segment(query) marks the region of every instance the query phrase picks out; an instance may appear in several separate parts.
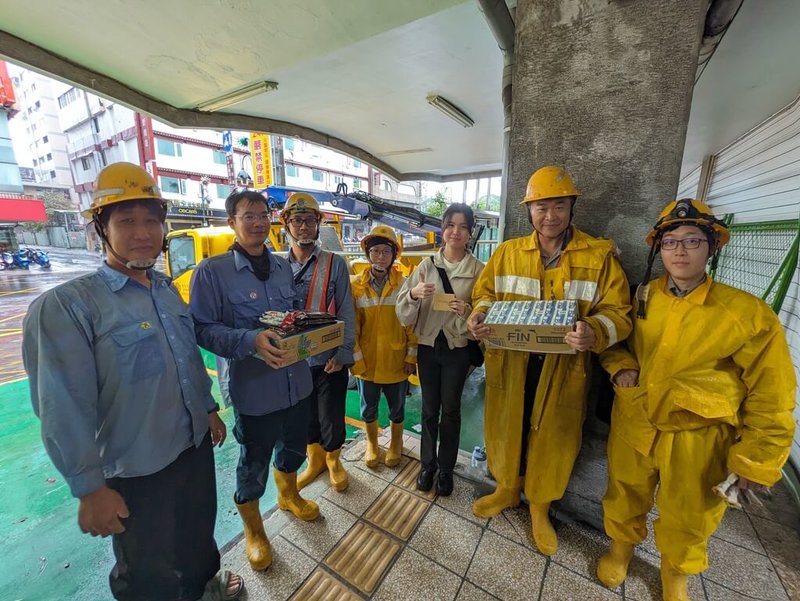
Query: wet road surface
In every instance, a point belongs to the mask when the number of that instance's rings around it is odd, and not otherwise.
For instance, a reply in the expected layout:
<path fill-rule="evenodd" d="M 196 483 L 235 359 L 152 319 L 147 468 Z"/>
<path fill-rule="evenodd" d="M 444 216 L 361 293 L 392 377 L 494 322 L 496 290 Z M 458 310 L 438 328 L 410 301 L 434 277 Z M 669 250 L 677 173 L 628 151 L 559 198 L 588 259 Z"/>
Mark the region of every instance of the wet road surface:
<path fill-rule="evenodd" d="M 47 290 L 80 275 L 94 271 L 103 262 L 100 254 L 87 251 L 47 248 L 52 266 L 49 270 L 34 264 L 28 269 L 0 270 L 0 384 L 25 377 L 20 352 L 22 322 L 28 307 L 33 300 Z"/>

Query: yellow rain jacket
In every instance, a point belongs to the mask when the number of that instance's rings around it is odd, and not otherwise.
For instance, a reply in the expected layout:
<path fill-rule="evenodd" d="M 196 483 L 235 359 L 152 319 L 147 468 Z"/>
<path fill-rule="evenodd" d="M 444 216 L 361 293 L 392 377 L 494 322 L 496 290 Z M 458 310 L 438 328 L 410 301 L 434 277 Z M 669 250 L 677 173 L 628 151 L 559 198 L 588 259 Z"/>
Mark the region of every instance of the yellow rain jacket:
<path fill-rule="evenodd" d="M 405 280 L 398 268 L 393 267 L 380 296 L 371 285 L 371 270 L 367 269 L 359 275 L 351 277 L 351 283 L 355 309 L 356 332 L 355 363 L 351 368 L 352 374 L 366 381 L 382 384 L 391 384 L 404 381 L 408 377 L 404 369 L 404 363 L 417 364 L 417 340 L 412 326 L 403 326 L 398 320 L 395 309 L 398 292 Z"/>
<path fill-rule="evenodd" d="M 782 467 L 789 455 L 794 430 L 795 374 L 781 324 L 769 306 L 750 294 L 708 279 L 682 299 L 670 293 L 666 274 L 648 285 L 647 318 L 634 320 L 634 332 L 625 345 L 618 345 L 602 354 L 602 365 L 612 376 L 624 369 L 640 369 L 638 387 L 616 387 L 609 444 L 609 487 L 604 502 L 606 530 L 612 539 L 636 544 L 646 536 L 646 515 L 652 505 L 655 486 L 660 481 L 657 501 L 660 517 L 655 526 L 657 547 L 681 572 L 698 573 L 707 567 L 706 543 L 724 514 L 725 502 L 711 491 L 731 472 L 768 487 L 780 480 Z"/>
<path fill-rule="evenodd" d="M 550 299 L 574 299 L 578 301 L 581 319 L 591 326 L 597 339 L 592 351 L 599 352 L 627 337 L 631 329 L 629 291 L 626 277 L 615 255 L 615 246 L 612 241 L 594 238 L 573 227 L 571 239 L 563 251 L 559 266 L 544 271 L 537 234 L 504 242 L 494 253 L 476 282 L 473 293 L 474 310 L 485 313 L 494 301 Z M 543 503 L 562 498 L 581 444 L 582 424 L 585 418 L 589 362 L 588 351 L 574 354 L 550 354 L 546 356 L 535 399 L 528 442 L 525 494 L 532 503 Z M 488 465 L 500 488 L 516 488 L 519 478 L 525 381 L 529 353 L 486 348 L 485 433 Z"/>

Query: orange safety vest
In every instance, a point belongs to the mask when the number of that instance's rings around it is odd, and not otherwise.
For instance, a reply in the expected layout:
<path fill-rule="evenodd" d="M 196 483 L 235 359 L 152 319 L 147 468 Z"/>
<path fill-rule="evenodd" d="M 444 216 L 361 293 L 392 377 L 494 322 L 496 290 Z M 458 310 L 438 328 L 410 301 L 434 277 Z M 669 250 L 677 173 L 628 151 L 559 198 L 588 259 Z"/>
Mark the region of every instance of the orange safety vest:
<path fill-rule="evenodd" d="M 331 274 L 334 254 L 326 251 L 320 251 L 317 257 L 304 310 L 311 312 L 327 312 L 332 315 L 336 315 L 335 296 L 332 297 L 330 303 L 327 302 L 327 292 Z"/>

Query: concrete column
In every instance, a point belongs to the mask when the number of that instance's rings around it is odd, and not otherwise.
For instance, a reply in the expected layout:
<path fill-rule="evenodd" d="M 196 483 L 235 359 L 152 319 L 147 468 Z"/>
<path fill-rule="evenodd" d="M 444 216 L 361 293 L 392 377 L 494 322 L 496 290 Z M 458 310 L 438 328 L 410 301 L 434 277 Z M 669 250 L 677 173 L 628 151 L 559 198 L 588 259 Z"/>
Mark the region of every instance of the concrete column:
<path fill-rule="evenodd" d="M 643 275 L 646 258 L 644 238 L 660 210 L 676 194 L 707 0 L 519 0 L 516 12 L 515 70 L 513 79 L 512 118 L 504 239 L 530 234 L 531 228 L 520 205 L 529 175 L 545 164 L 565 165 L 583 194 L 577 205 L 576 225 L 594 235 L 613 238 L 622 250 L 621 259 L 633 284 Z"/>

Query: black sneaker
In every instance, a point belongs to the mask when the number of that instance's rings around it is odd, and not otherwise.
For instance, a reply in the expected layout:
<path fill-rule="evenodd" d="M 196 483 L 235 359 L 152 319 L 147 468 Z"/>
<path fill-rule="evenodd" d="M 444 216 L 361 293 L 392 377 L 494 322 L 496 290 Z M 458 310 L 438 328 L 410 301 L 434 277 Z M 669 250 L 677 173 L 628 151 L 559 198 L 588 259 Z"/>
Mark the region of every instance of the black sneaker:
<path fill-rule="evenodd" d="M 452 494 L 454 486 L 453 474 L 440 471 L 438 475 L 437 482 L 437 494 L 440 496 L 448 496 Z"/>
<path fill-rule="evenodd" d="M 434 477 L 436 470 L 434 469 L 428 469 L 423 466 L 421 469 L 416 482 L 416 486 L 417 490 L 425 492 L 430 491 L 433 485 Z"/>

